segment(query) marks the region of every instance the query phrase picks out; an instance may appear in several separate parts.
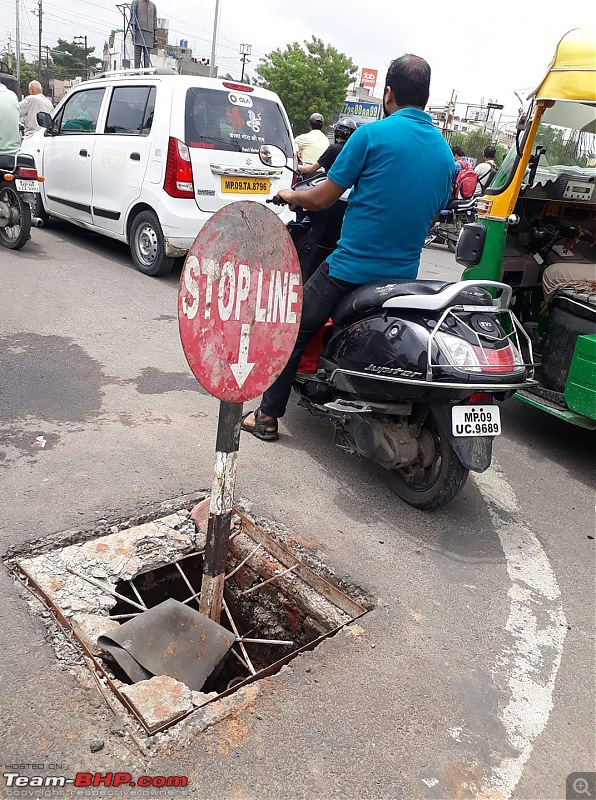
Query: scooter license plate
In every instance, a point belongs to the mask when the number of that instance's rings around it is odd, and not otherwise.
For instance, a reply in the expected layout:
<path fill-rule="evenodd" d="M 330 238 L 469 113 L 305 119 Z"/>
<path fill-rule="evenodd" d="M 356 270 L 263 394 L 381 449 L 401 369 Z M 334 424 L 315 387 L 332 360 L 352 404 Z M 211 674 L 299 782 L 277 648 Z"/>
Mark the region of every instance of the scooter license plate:
<path fill-rule="evenodd" d="M 15 186 L 17 191 L 25 193 L 39 193 L 39 183 L 35 180 L 31 180 L 15 179 Z"/>
<path fill-rule="evenodd" d="M 497 436 L 502 433 L 499 407 L 492 405 L 458 405 L 452 407 L 452 432 L 455 437 Z"/>

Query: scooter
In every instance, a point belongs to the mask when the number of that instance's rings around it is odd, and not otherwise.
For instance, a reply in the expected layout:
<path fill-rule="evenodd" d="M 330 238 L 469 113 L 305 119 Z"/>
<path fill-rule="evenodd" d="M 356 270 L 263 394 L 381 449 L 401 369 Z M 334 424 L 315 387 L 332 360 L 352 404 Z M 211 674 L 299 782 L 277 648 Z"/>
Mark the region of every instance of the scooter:
<path fill-rule="evenodd" d="M 329 420 L 335 428 L 335 444 L 347 452 L 374 461 L 386 469 L 392 487 L 399 497 L 418 509 L 436 509 L 449 503 L 464 487 L 470 470 L 483 473 L 491 464 L 493 439 L 502 432 L 498 402 L 506 399 L 518 389 L 533 383 L 534 366 L 530 339 L 509 308 L 512 288 L 496 281 L 446 282 L 433 280 L 399 281 L 364 284 L 345 297 L 335 310 L 332 318 L 304 352 L 294 387 L 302 404 L 314 415 Z M 280 151 L 279 167 L 287 161 Z"/>
<path fill-rule="evenodd" d="M 41 220 L 32 215 L 31 208 L 35 206 L 36 200 L 39 193 L 39 183 L 44 180 L 38 173 L 32 155 L 18 154 L 14 157 L 0 156 L 0 244 L 10 249 L 18 250 L 22 248 L 29 239 L 32 225 L 41 226 Z"/>
<path fill-rule="evenodd" d="M 450 252 L 455 252 L 458 239 L 464 225 L 476 221 L 476 198 L 471 199 L 456 199 L 449 201 L 446 208 L 440 212 L 440 218 L 430 230 L 425 240 L 424 247 L 428 247 L 431 243 L 446 244 Z"/>

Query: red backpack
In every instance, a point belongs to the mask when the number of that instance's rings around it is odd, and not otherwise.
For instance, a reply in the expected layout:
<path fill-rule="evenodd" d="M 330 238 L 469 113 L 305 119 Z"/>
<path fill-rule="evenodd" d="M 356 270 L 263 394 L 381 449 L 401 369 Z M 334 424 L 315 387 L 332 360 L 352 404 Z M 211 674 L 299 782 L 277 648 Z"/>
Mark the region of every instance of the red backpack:
<path fill-rule="evenodd" d="M 454 199 L 471 199 L 474 195 L 477 185 L 478 178 L 477 175 L 468 162 L 461 168 L 456 177 L 454 189 Z"/>

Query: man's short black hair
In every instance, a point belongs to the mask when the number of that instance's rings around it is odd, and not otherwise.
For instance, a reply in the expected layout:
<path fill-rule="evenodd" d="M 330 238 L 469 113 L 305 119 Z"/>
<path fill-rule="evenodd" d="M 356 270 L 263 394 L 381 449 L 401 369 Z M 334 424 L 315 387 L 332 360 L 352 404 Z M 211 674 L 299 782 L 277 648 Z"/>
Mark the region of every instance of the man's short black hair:
<path fill-rule="evenodd" d="M 454 156 L 465 157 L 465 153 L 461 147 L 455 146 L 451 148 Z"/>
<path fill-rule="evenodd" d="M 401 107 L 411 106 L 420 108 L 424 108 L 428 102 L 430 86 L 431 69 L 428 63 L 422 58 L 412 54 L 406 54 L 392 61 L 389 67 L 386 78 L 386 85 L 392 89 L 397 105 Z"/>
<path fill-rule="evenodd" d="M 495 147 L 491 145 L 492 146 L 487 146 L 484 150 L 484 157 L 488 159 L 494 159 L 496 156 L 496 149 Z"/>
<path fill-rule="evenodd" d="M 323 126 L 323 123 L 317 120 L 313 121 L 309 119 L 309 125 L 310 125 L 312 129 L 322 130 Z"/>

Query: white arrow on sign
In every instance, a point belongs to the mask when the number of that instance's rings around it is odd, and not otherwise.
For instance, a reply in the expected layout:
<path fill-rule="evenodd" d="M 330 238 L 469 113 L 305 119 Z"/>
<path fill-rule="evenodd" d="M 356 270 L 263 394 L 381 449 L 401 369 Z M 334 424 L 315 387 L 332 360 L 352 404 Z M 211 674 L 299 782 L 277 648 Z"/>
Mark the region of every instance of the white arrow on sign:
<path fill-rule="evenodd" d="M 241 388 L 255 366 L 255 362 L 249 362 L 248 357 L 251 329 L 250 324 L 242 324 L 241 328 L 238 363 L 230 364 L 231 370 L 240 389 Z"/>

